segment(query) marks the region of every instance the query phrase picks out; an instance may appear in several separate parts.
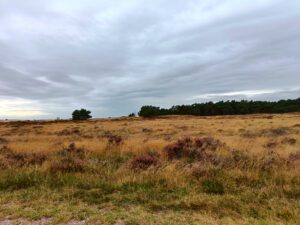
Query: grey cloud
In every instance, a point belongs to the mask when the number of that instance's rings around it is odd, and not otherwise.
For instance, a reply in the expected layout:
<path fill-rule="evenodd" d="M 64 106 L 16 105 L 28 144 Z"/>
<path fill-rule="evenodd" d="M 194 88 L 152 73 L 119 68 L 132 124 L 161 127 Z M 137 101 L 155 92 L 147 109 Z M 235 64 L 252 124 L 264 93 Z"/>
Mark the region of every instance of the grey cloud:
<path fill-rule="evenodd" d="M 0 102 L 9 99 L 22 99 L 30 101 L 33 108 L 45 113 L 41 118 L 69 117 L 72 110 L 79 107 L 86 107 L 92 110 L 95 117 L 121 115 L 138 110 L 141 105 L 154 104 L 165 106 L 211 100 L 244 99 L 257 99 L 268 100 L 299 97 L 300 41 L 300 31 L 298 23 L 300 19 L 300 2 L 295 0 L 237 1 L 233 0 L 219 1 L 169 1 L 163 0 L 147 1 L 127 0 L 118 3 L 104 0 L 100 1 L 75 1 L 55 0 L 47 1 L 29 0 L 25 2 L 14 0 L 1 0 L 0 5 Z M 251 95 L 238 94 L 229 96 L 225 93 L 241 93 L 251 90 L 261 94 Z M 273 93 L 263 93 L 263 90 L 273 90 Z M 15 104 L 10 110 L 19 110 Z M 19 108 L 24 108 L 21 101 Z"/>

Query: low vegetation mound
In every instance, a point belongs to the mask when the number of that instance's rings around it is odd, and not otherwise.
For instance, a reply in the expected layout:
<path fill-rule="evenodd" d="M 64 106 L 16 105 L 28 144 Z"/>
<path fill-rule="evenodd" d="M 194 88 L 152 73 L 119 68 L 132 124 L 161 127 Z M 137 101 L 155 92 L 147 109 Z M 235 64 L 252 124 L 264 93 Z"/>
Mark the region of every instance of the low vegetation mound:
<path fill-rule="evenodd" d="M 117 146 L 122 144 L 123 143 L 123 139 L 122 137 L 118 135 L 108 134 L 107 136 L 106 134 L 107 141 L 108 139 L 108 144 L 111 145 L 115 145 Z"/>
<path fill-rule="evenodd" d="M 49 168 L 51 172 L 84 172 L 87 167 L 86 151 L 84 148 L 80 148 L 76 147 L 74 143 L 72 143 L 66 148 L 61 149 L 63 150 L 58 151 L 56 155 L 53 158 L 50 163 L 50 167 Z"/>
<path fill-rule="evenodd" d="M 0 144 L 4 145 L 2 144 L 8 144 L 8 140 L 4 138 L 0 137 Z"/>
<path fill-rule="evenodd" d="M 147 169 L 152 166 L 157 166 L 159 163 L 159 159 L 157 157 L 149 155 L 145 155 L 141 156 L 138 156 L 134 158 L 131 162 L 131 168 L 136 170 L 137 169 Z"/>
<path fill-rule="evenodd" d="M 215 139 L 211 137 L 204 137 L 202 138 L 194 138 L 196 139 L 188 138 L 180 139 L 176 141 L 176 142 L 166 146 L 164 149 L 168 159 L 171 160 L 177 159 L 186 158 L 193 160 L 203 160 L 203 161 L 207 160 L 212 159 L 213 155 L 213 152 L 218 148 L 224 145 L 220 141 Z"/>
<path fill-rule="evenodd" d="M 210 180 L 212 179 L 208 180 L 204 180 L 202 183 L 202 187 L 203 191 L 209 194 L 220 194 L 220 195 L 224 194 L 224 187 L 222 183 L 218 181 L 214 180 Z"/>
<path fill-rule="evenodd" d="M 45 154 L 39 153 L 25 153 L 15 152 L 6 146 L 3 146 L 0 150 L 0 167 L 3 168 L 21 167 L 26 166 L 36 165 L 40 165 L 44 163 L 47 158 Z"/>

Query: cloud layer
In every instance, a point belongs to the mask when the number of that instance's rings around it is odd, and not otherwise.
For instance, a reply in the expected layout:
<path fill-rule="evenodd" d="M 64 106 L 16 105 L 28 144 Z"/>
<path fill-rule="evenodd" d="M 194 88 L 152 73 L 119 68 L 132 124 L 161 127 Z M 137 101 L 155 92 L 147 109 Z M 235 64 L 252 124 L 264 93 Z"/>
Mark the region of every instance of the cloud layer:
<path fill-rule="evenodd" d="M 0 118 L 28 117 L 35 118 L 44 118 L 69 117 L 73 109 L 84 107 L 90 109 L 96 117 L 124 115 L 137 110 L 143 105 L 150 104 L 168 107 L 174 104 L 182 104 L 212 100 L 243 99 L 251 99 L 274 100 L 282 98 L 295 98 L 300 96 L 300 2 L 296 0 L 285 1 L 281 0 L 231 0 L 177 1 L 157 0 L 151 1 L 141 0 L 111 1 L 75 0 L 71 2 L 66 0 L 51 0 L 47 1 L 31 0 L 24 1 L 12 0 L 0 0 Z"/>

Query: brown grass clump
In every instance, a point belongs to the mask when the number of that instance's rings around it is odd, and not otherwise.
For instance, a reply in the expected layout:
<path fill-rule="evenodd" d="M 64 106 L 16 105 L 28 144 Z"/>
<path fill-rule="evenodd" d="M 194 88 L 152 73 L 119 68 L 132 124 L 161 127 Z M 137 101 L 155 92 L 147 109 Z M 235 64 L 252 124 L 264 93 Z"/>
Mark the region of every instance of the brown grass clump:
<path fill-rule="evenodd" d="M 51 172 L 81 172 L 85 171 L 87 162 L 86 159 L 86 151 L 82 148 L 77 148 L 74 143 L 72 143 L 66 148 L 61 149 L 63 150 L 58 151 L 55 157 L 51 160 L 50 164 L 50 168 L 49 168 Z"/>
<path fill-rule="evenodd" d="M 147 169 L 152 166 L 157 166 L 159 163 L 159 159 L 157 157 L 149 155 L 144 155 L 142 156 L 138 156 L 134 158 L 131 162 L 131 168 L 135 170 L 140 169 L 142 170 Z"/>
<path fill-rule="evenodd" d="M 290 153 L 288 157 L 288 160 L 287 161 L 289 166 L 296 166 L 300 167 L 300 151 L 295 151 L 297 152 Z"/>
<path fill-rule="evenodd" d="M 0 144 L 7 144 L 9 142 L 4 138 L 0 137 Z"/>
<path fill-rule="evenodd" d="M 273 119 L 273 116 L 271 115 L 267 116 L 263 116 L 262 118 L 267 119 Z"/>
<path fill-rule="evenodd" d="M 108 140 L 108 144 L 111 145 L 117 145 L 117 146 L 122 144 L 123 142 L 123 138 L 121 136 L 117 135 L 116 135 L 111 134 L 107 135 Z"/>
<path fill-rule="evenodd" d="M 44 154 L 40 153 L 21 153 L 12 151 L 11 149 L 6 146 L 5 146 L 0 149 L 0 168 L 21 167 L 33 165 L 40 165 L 44 163 L 47 157 Z"/>
<path fill-rule="evenodd" d="M 267 143 L 263 146 L 266 148 L 275 148 L 277 145 L 277 143 L 273 141 L 271 141 Z"/>
<path fill-rule="evenodd" d="M 254 132 L 243 129 L 240 129 L 241 134 L 240 135 L 241 137 L 246 138 L 256 138 L 260 135 L 259 134 Z"/>
<path fill-rule="evenodd" d="M 75 134 L 76 135 L 80 135 L 81 133 L 79 129 L 75 128 L 71 129 L 64 129 L 56 133 L 58 135 L 64 135 L 68 136 L 66 135 L 71 135 Z"/>
<path fill-rule="evenodd" d="M 296 144 L 297 140 L 294 138 L 286 138 L 288 137 L 284 138 L 281 142 L 281 143 L 286 144 L 292 145 Z"/>
<path fill-rule="evenodd" d="M 243 151 L 234 149 L 230 153 L 230 159 L 227 159 L 225 163 L 228 166 L 234 168 L 246 169 L 251 167 L 252 165 L 253 159 L 254 158 L 250 156 L 248 152 Z"/>
<path fill-rule="evenodd" d="M 260 164 L 260 169 L 263 171 L 270 171 L 280 167 L 284 165 L 285 163 L 284 159 L 275 151 L 273 150 L 268 150 L 263 156 L 261 159 Z"/>
<path fill-rule="evenodd" d="M 40 165 L 44 163 L 46 161 L 47 157 L 45 154 L 41 153 L 32 153 L 24 155 L 26 156 L 25 159 L 26 159 L 25 161 L 25 165 Z"/>
<path fill-rule="evenodd" d="M 210 173 L 209 166 L 202 163 L 196 163 L 192 166 L 191 171 L 193 176 L 198 178 L 201 177 L 207 177 L 211 175 Z"/>
<path fill-rule="evenodd" d="M 153 131 L 153 130 L 148 128 L 144 128 L 143 127 L 142 132 L 147 133 L 149 133 Z"/>
<path fill-rule="evenodd" d="M 171 160 L 183 158 L 195 159 L 200 160 L 205 160 L 209 158 L 213 160 L 213 156 L 211 153 L 215 151 L 217 148 L 223 145 L 220 141 L 215 139 L 211 137 L 205 137 L 203 138 L 194 138 L 196 139 L 187 138 L 176 140 L 178 141 L 174 143 L 166 146 L 164 149 L 168 159 Z"/>
<path fill-rule="evenodd" d="M 288 128 L 286 127 L 277 127 L 279 128 L 274 128 L 270 129 L 270 133 L 273 135 L 277 136 L 286 135 L 288 134 Z"/>

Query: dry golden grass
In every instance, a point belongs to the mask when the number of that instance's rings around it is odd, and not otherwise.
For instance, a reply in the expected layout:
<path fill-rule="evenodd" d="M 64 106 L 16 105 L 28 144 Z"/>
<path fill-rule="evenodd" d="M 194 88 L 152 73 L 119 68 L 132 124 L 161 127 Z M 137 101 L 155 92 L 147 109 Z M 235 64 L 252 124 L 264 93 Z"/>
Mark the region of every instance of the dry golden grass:
<path fill-rule="evenodd" d="M 149 119 L 135 118 L 96 119 L 85 121 L 0 121 L 0 162 L 2 169 L 0 175 L 0 217 L 22 218 L 31 220 L 49 218 L 50 223 L 66 223 L 71 220 L 83 220 L 89 224 L 115 224 L 119 219 L 128 224 L 300 224 L 300 212 L 300 114 L 268 115 L 218 116 L 212 117 L 172 116 Z M 166 146 L 176 143 L 178 139 L 188 138 L 192 140 L 209 136 L 215 140 L 219 140 L 217 148 L 203 158 L 193 158 L 189 155 L 177 160 L 168 160 L 166 153 Z M 132 170 L 133 161 L 137 158 L 142 159 L 147 155 L 159 160 L 159 164 L 142 170 Z M 34 156 L 38 159 L 45 157 L 45 163 L 36 163 Z M 68 166 L 60 167 L 59 163 L 67 163 Z M 69 147 L 73 142 L 77 146 L 73 149 Z M 210 151 L 196 149 L 195 151 Z M 83 156 L 81 150 L 86 151 Z"/>
<path fill-rule="evenodd" d="M 124 140 L 124 144 L 120 147 L 122 151 L 142 152 L 153 149 L 160 152 L 166 144 L 183 137 L 193 137 L 210 136 L 220 140 L 233 148 L 239 149 L 256 154 L 266 151 L 265 145 L 272 142 L 276 143 L 274 149 L 280 154 L 285 156 L 294 151 L 299 150 L 300 146 L 299 136 L 300 128 L 300 114 L 269 115 L 224 116 L 206 117 L 180 116 L 174 116 L 151 119 L 132 118 L 116 119 L 94 119 L 89 121 L 79 122 L 34 122 L 27 125 L 26 123 L 18 125 L 18 122 L 1 122 L 0 131 L 1 137 L 8 141 L 7 145 L 16 151 L 27 152 L 34 152 L 38 151 L 47 152 L 55 151 L 72 143 L 76 143 L 76 145 L 85 147 L 91 151 L 100 152 L 105 151 L 107 144 L 106 134 L 120 135 Z M 286 128 L 286 134 L 273 134 L 270 129 Z M 284 143 L 284 138 L 292 138 L 296 139 L 296 144 L 291 144 Z"/>

